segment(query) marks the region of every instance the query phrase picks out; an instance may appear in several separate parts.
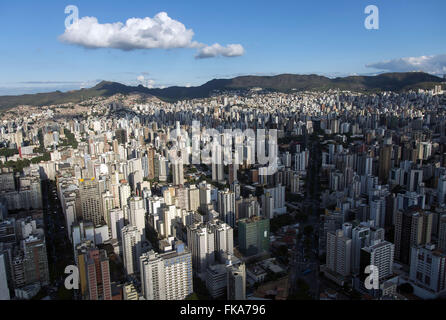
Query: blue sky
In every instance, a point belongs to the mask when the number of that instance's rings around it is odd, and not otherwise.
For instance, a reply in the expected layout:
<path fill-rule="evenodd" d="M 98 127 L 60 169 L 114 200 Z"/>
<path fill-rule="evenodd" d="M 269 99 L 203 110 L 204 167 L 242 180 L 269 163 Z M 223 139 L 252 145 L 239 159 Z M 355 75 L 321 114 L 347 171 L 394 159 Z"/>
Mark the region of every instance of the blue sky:
<path fill-rule="evenodd" d="M 247 74 L 314 73 L 328 75 L 371 74 L 382 71 L 404 71 L 415 67 L 431 73 L 440 73 L 446 69 L 445 13 L 446 0 L 315 0 L 309 1 L 283 0 L 271 1 L 229 0 L 221 1 L 171 0 L 93 1 L 57 0 L 39 1 L 3 0 L 0 4 L 0 95 L 47 91 L 77 89 L 82 86 L 92 86 L 99 80 L 117 81 L 128 84 L 141 84 L 159 87 L 174 85 L 200 85 L 214 78 L 225 78 Z M 59 37 L 65 33 L 66 5 L 77 5 L 80 18 L 95 17 L 99 24 L 121 22 L 125 23 L 130 18 L 152 18 L 160 12 L 166 12 L 169 17 L 184 25 L 187 30 L 193 29 L 193 41 L 203 46 L 198 48 L 188 45 L 183 47 L 124 50 L 107 47 L 92 49 L 72 40 L 73 36 L 68 37 L 69 41 L 61 41 Z M 379 8 L 380 30 L 368 30 L 363 26 L 366 15 L 363 11 L 367 5 L 375 5 Z M 215 57 L 204 59 L 195 59 L 200 48 L 219 43 L 222 51 Z M 243 46 L 243 54 L 227 57 L 232 52 L 225 47 L 230 44 Z M 367 67 L 374 64 L 382 69 Z M 407 60 L 397 60 L 405 57 L 414 57 Z"/>

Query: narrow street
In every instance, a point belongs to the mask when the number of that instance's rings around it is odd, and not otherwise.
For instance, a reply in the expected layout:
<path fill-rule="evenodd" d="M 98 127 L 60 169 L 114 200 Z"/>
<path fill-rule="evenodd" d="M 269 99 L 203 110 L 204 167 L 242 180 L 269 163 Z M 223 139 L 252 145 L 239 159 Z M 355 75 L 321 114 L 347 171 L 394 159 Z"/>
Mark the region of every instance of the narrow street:
<path fill-rule="evenodd" d="M 295 293 L 299 290 L 297 283 L 298 279 L 303 279 L 309 286 L 309 292 L 312 298 L 318 300 L 320 291 L 319 268 L 319 252 L 318 248 L 319 244 L 318 238 L 319 226 L 320 187 L 319 178 L 319 173 L 321 162 L 321 151 L 319 143 L 314 143 L 310 140 L 308 135 L 306 135 L 305 146 L 309 148 L 310 153 L 305 188 L 305 199 L 302 206 L 306 209 L 306 213 L 308 216 L 308 220 L 300 225 L 301 237 L 297 236 L 297 243 L 291 259 L 290 278 L 290 293 Z M 305 236 L 303 230 L 310 225 L 313 231 L 306 241 L 304 240 Z"/>
<path fill-rule="evenodd" d="M 66 266 L 74 264 L 73 250 L 67 234 L 65 220 L 54 182 L 46 181 L 42 181 L 42 198 L 44 215 L 45 233 L 51 285 L 48 291 L 48 295 L 53 299 L 72 299 L 72 293 L 66 290 L 64 286 L 64 280 L 65 276 L 64 271 Z"/>

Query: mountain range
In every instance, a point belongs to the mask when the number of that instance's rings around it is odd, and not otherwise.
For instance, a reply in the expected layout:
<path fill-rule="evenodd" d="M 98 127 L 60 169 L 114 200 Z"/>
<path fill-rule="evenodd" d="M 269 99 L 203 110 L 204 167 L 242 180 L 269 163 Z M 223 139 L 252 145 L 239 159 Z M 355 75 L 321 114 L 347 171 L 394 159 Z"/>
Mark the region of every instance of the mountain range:
<path fill-rule="evenodd" d="M 46 93 L 31 94 L 16 96 L 0 96 L 0 109 L 8 109 L 20 105 L 33 105 L 38 106 L 60 104 L 72 102 L 76 103 L 93 97 L 108 97 L 119 94 L 139 93 L 154 96 L 163 100 L 172 101 L 183 99 L 204 98 L 217 91 L 244 90 L 255 88 L 261 88 L 272 91 L 286 92 L 311 90 L 320 91 L 334 89 L 368 92 L 391 91 L 402 91 L 421 88 L 430 89 L 446 80 L 433 75 L 421 72 L 408 72 L 406 73 L 386 73 L 374 76 L 353 76 L 332 78 L 316 75 L 283 74 L 275 76 L 242 76 L 230 79 L 215 79 L 196 87 L 181 87 L 175 86 L 162 89 L 158 88 L 148 88 L 141 85 L 137 86 L 129 86 L 115 82 L 103 81 L 91 88 L 65 92 L 58 91 Z"/>

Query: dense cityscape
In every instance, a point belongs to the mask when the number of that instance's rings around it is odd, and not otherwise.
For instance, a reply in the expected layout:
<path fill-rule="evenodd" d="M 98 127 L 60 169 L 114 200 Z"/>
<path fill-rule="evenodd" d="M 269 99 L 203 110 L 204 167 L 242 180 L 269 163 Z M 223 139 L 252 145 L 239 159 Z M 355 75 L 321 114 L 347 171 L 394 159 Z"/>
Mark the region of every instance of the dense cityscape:
<path fill-rule="evenodd" d="M 446 0 L 304 0 L 146 1 L 87 0 L 57 1 L 7 0 L 0 2 L 0 230 L 0 303 L 16 317 L 86 317 L 103 318 L 158 317 L 165 319 L 263 319 L 342 316 L 356 318 L 414 315 L 416 311 L 443 309 L 446 292 L 446 50 L 444 39 Z"/>
<path fill-rule="evenodd" d="M 413 300 L 441 298 L 446 288 L 446 95 L 440 84 L 433 89 L 368 93 L 338 90 L 279 93 L 260 88 L 215 92 L 210 97 L 167 102 L 152 96 L 133 94 L 91 98 L 81 102 L 39 106 L 22 106 L 2 112 L 0 127 L 0 300 L 368 300 Z M 207 148 L 211 159 L 205 159 L 203 151 Z"/>

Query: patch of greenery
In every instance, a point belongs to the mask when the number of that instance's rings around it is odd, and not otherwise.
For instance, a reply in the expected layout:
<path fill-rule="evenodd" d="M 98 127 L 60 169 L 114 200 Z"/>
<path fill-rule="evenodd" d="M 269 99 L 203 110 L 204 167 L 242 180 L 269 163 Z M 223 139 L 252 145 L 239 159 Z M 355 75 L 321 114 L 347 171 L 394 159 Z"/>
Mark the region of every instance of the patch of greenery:
<path fill-rule="evenodd" d="M 49 161 L 51 160 L 51 156 L 49 152 L 43 152 L 45 153 L 41 156 L 32 158 L 31 161 L 31 163 L 36 164 L 40 163 L 42 161 Z"/>
<path fill-rule="evenodd" d="M 0 151 L 0 156 L 3 156 L 8 158 L 9 157 L 13 156 L 20 153 L 19 152 L 17 149 L 1 148 Z"/>
<path fill-rule="evenodd" d="M 10 161 L 6 161 L 5 163 L 1 163 L 0 166 L 0 168 L 12 168 L 14 172 L 22 172 L 24 168 L 29 167 L 31 163 L 31 161 L 27 159 L 22 159 L 24 160 Z"/>
<path fill-rule="evenodd" d="M 66 139 L 63 139 L 59 145 L 60 146 L 62 147 L 67 146 L 72 146 L 75 150 L 78 146 L 78 143 L 76 139 L 74 134 L 69 130 L 68 129 L 64 129 L 64 132 Z"/>

